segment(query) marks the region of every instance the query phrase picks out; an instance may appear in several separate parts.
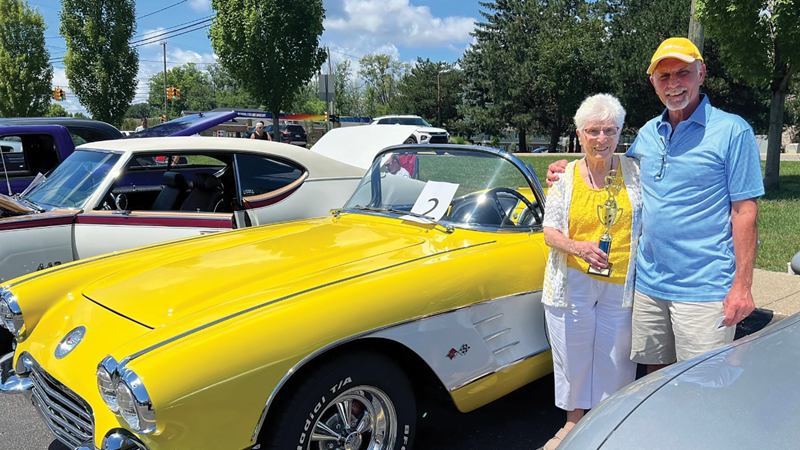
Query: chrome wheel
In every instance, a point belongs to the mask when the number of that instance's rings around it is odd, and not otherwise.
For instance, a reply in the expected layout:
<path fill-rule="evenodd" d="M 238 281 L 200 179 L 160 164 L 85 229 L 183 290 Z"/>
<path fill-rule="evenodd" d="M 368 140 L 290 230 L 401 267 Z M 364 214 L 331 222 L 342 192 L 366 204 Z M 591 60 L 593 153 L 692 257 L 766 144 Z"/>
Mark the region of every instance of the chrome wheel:
<path fill-rule="evenodd" d="M 391 400 L 383 391 L 373 386 L 357 386 L 339 394 L 316 419 L 308 446 L 308 450 L 390 450 L 394 444 L 398 429 L 397 413 Z"/>

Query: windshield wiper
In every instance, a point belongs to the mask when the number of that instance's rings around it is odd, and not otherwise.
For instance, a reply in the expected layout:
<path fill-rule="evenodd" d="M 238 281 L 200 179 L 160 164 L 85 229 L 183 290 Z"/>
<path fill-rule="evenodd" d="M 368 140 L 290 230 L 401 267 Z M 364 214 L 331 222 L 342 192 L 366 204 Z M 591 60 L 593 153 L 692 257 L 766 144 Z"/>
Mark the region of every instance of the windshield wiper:
<path fill-rule="evenodd" d="M 24 197 L 20 197 L 19 200 L 20 200 L 28 205 L 35 210 L 39 212 L 45 212 L 46 210 L 31 200 L 28 199 Z"/>
<path fill-rule="evenodd" d="M 352 209 L 364 211 L 387 212 L 405 215 L 425 220 L 432 224 L 438 225 L 444 228 L 447 233 L 451 233 L 455 230 L 453 226 L 448 226 L 444 225 L 435 219 L 433 217 L 408 211 L 400 210 L 389 208 L 366 207 L 362 206 L 357 206 L 352 208 Z"/>

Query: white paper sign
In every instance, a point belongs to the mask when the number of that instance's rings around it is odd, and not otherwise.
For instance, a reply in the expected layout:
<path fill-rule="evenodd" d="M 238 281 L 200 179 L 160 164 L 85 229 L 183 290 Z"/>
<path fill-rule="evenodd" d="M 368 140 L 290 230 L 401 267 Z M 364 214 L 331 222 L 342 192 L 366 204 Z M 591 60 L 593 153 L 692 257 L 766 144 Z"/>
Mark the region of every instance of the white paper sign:
<path fill-rule="evenodd" d="M 410 213 L 427 216 L 430 220 L 428 220 L 408 215 L 401 217 L 401 219 L 423 223 L 427 223 L 431 220 L 436 221 L 440 220 L 446 212 L 459 186 L 458 184 L 444 182 L 428 181 L 419 196 L 412 208 Z"/>

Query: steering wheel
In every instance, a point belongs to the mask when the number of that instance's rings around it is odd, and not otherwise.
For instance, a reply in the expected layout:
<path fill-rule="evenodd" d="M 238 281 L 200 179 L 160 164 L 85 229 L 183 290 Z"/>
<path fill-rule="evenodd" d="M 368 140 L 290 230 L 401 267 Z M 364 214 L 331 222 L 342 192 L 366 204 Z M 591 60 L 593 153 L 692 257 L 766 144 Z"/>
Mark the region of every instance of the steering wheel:
<path fill-rule="evenodd" d="M 523 195 L 517 191 L 506 187 L 497 187 L 486 192 L 485 195 L 490 196 L 494 199 L 495 205 L 501 217 L 500 227 L 504 227 L 508 221 L 511 214 L 507 214 L 503 208 L 498 196 L 498 193 L 502 193 L 511 195 L 524 203 L 526 207 L 534 216 L 537 221 L 542 222 L 539 213 L 535 208 L 533 204 Z"/>

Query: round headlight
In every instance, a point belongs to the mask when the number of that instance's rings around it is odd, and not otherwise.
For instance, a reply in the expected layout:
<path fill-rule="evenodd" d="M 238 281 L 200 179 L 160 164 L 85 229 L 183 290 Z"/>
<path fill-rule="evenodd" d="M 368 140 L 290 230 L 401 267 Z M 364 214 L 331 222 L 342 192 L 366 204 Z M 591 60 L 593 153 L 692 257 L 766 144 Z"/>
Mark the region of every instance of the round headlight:
<path fill-rule="evenodd" d="M 119 408 L 117 398 L 117 394 L 114 388 L 112 377 L 104 368 L 98 367 L 96 375 L 97 375 L 97 383 L 99 392 L 103 400 L 112 412 L 117 413 Z"/>
<path fill-rule="evenodd" d="M 136 402 L 131 391 L 124 382 L 119 381 L 116 386 L 116 394 L 119 407 L 119 413 L 128 424 L 134 431 L 140 431 L 140 421 L 137 412 L 137 407 Z"/>
<path fill-rule="evenodd" d="M 136 373 L 131 370 L 126 368 L 122 368 L 119 373 L 118 377 L 115 381 L 116 395 L 119 413 L 129 425 L 133 431 L 142 434 L 149 434 L 155 432 L 156 427 L 155 414 L 149 395 L 143 383 Z"/>
<path fill-rule="evenodd" d="M 113 357 L 107 355 L 98 365 L 96 373 L 98 390 L 102 399 L 113 413 L 118 413 L 118 405 L 116 389 L 115 388 L 113 375 L 117 369 L 118 363 Z"/>
<path fill-rule="evenodd" d="M 21 311 L 17 302 L 16 297 L 6 290 L 2 290 L 0 293 L 0 325 L 8 330 L 14 335 L 19 336 L 24 324 Z"/>

